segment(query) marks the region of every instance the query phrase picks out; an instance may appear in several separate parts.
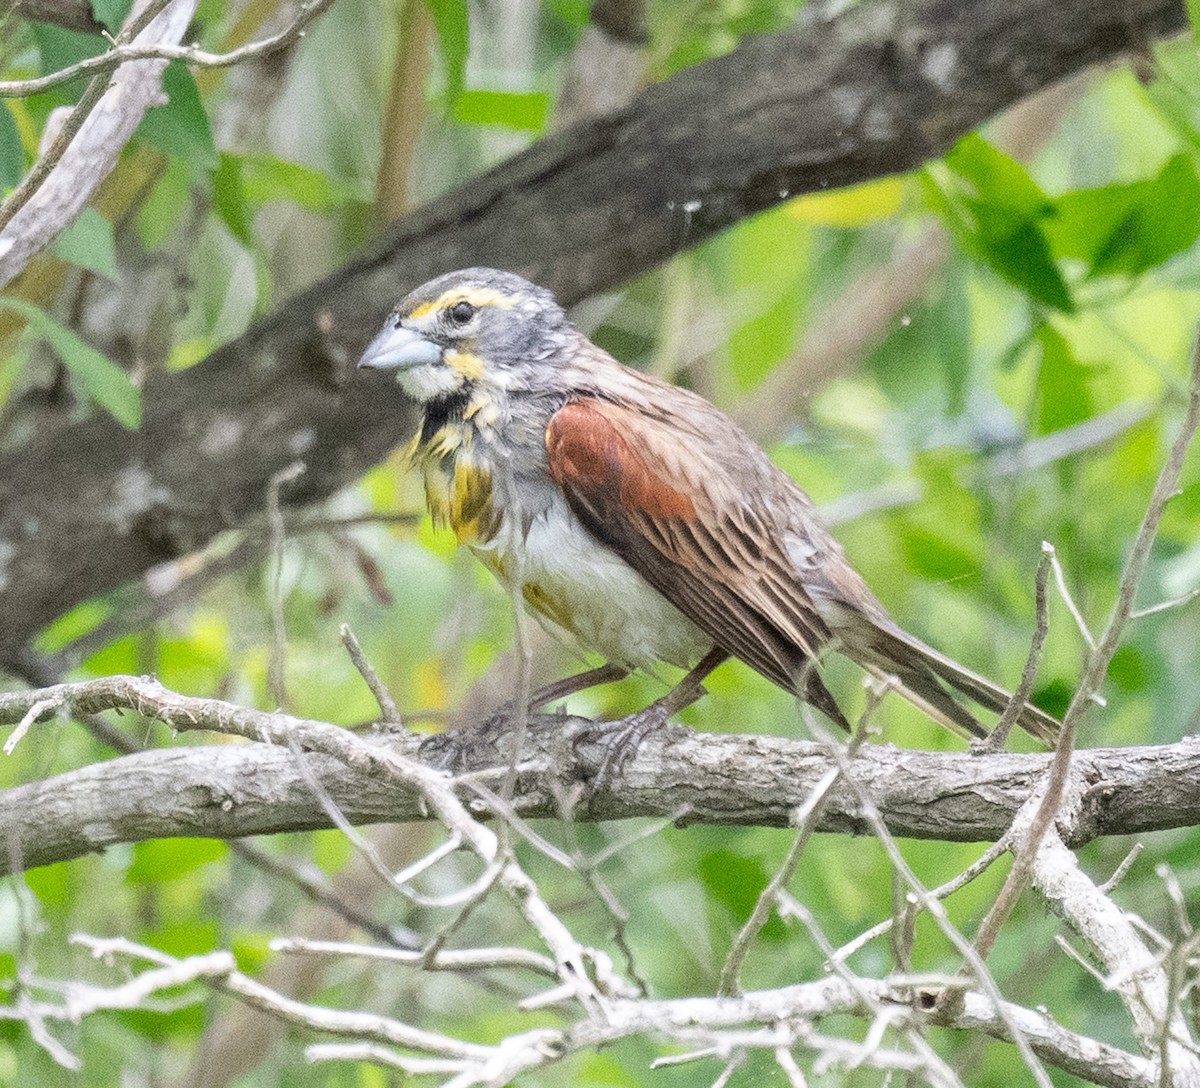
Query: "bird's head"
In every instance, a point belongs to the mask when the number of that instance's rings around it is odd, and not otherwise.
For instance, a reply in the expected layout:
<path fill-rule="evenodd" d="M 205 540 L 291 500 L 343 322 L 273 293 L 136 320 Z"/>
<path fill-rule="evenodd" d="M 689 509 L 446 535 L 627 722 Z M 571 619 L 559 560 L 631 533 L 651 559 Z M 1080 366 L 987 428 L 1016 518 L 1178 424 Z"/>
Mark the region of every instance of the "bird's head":
<path fill-rule="evenodd" d="M 419 287 L 403 299 L 359 360 L 359 367 L 395 371 L 404 391 L 421 403 L 460 397 L 476 390 L 502 396 L 539 385 L 538 370 L 545 367 L 573 333 L 561 308 L 549 292 L 512 273 L 488 268 L 473 268 L 444 274 Z"/>

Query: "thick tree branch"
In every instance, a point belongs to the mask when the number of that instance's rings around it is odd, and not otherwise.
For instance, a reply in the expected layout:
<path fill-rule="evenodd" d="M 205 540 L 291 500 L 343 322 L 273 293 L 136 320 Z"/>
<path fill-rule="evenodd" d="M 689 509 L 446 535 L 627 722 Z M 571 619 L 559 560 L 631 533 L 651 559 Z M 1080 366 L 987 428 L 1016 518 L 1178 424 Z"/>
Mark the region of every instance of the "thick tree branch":
<path fill-rule="evenodd" d="M 1159 1082 L 1178 1088 L 1194 1088 L 1200 1084 L 1200 1063 L 1187 1018 L 1173 1000 L 1163 957 L 1150 949 L 1131 916 L 1085 874 L 1075 855 L 1065 844 L 1063 834 L 1069 836 L 1077 813 L 1087 805 L 1083 783 L 1075 777 L 1066 785 L 1055 823 L 1043 831 L 1037 827 L 1040 798 L 1035 796 L 1025 805 L 1013 824 L 1013 848 L 1018 857 L 1027 849 L 1032 851 L 1030 866 L 1033 885 L 1053 912 L 1062 917 L 1087 944 L 1092 956 L 1103 968 L 1110 987 L 1117 992 L 1129 1013 L 1133 1030 L 1145 1054 L 1158 1057 L 1168 1069 Z M 1052 789 L 1054 785 L 1048 780 L 1046 792 Z"/>
<path fill-rule="evenodd" d="M 84 33 L 99 33 L 103 28 L 101 23 L 97 21 L 87 0 L 16 0 L 14 7 L 15 12 L 25 18 L 49 23 Z"/>
<path fill-rule="evenodd" d="M 198 546 L 217 532 L 261 510 L 269 477 L 299 456 L 309 465 L 304 478 L 283 500 L 295 504 L 323 498 L 361 473 L 406 431 L 411 417 L 394 383 L 351 379 L 355 357 L 386 311 L 407 288 L 451 267 L 483 263 L 510 267 L 543 282 L 568 303 L 615 285 L 738 220 L 792 195 L 906 170 L 942 153 L 961 134 L 1041 87 L 1186 25 L 1180 0 L 1024 0 L 967 2 L 868 0 L 824 21 L 817 18 L 780 34 L 749 37 L 732 53 L 681 73 L 641 94 L 627 108 L 563 131 L 393 225 L 372 250 L 298 297 L 193 369 L 153 380 L 144 391 L 144 424 L 136 435 L 101 417 L 35 438 L 0 462 L 0 661 L 9 660 L 34 632 L 68 607 Z"/>
<path fill-rule="evenodd" d="M 335 755 L 338 736 L 411 758 L 419 738 L 393 735 L 365 742 L 327 724 L 174 694 L 145 678 L 115 677 L 0 697 L 0 723 L 15 724 L 26 718 L 31 731 L 20 743 L 37 743 L 37 720 L 62 709 L 84 714 L 114 708 L 136 709 L 181 731 L 199 729 L 272 740 L 236 746 L 188 747 L 138 753 L 0 792 L 0 821 L 24 865 L 31 867 L 71 858 L 117 843 L 183 835 L 225 838 L 330 827 L 330 820 L 281 737 L 315 750 L 305 757 L 325 790 L 352 823 L 425 820 L 429 815 L 418 789 Z M 680 729 L 666 740 L 650 739 L 614 781 L 571 815 L 589 820 L 672 815 L 684 809 L 688 822 L 784 827 L 832 764 L 824 746 L 810 742 L 759 736 L 695 733 Z M 862 747 L 855 761 L 855 782 L 869 792 L 894 835 L 952 841 L 990 841 L 1005 833 L 1046 772 L 1050 755 L 939 753 L 872 745 Z M 1097 837 L 1200 824 L 1200 739 L 1188 738 L 1173 745 L 1077 752 L 1070 776 L 1083 797 L 1075 809 L 1068 842 L 1073 847 Z M 524 816 L 560 816 L 564 790 L 594 775 L 599 754 L 564 742 L 573 719 L 539 716 L 533 719 L 513 805 Z M 818 830 L 862 834 L 869 829 L 851 788 L 832 788 Z M 494 787 L 504 776 L 507 759 L 496 751 L 492 771 L 479 780 Z M 469 775 L 459 785 L 463 797 L 473 797 Z M 6 869 L 11 851 L 0 853 L 0 873 Z"/>

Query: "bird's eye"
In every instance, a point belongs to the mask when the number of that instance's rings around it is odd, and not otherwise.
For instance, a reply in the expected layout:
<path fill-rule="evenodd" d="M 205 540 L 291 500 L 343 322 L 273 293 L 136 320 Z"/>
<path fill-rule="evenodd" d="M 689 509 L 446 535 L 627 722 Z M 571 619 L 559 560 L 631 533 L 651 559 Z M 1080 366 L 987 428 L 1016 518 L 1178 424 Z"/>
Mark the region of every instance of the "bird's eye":
<path fill-rule="evenodd" d="M 456 303 L 448 309 L 448 316 L 453 324 L 461 326 L 467 324 L 476 313 L 476 306 L 464 300 Z"/>

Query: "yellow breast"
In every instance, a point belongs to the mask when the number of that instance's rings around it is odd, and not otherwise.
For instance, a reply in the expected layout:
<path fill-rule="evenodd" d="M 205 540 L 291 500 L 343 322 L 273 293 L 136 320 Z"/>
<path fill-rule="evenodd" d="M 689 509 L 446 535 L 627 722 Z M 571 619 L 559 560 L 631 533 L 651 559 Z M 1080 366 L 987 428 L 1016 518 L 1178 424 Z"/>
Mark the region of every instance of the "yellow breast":
<path fill-rule="evenodd" d="M 443 426 L 426 440 L 414 442 L 413 459 L 423 468 L 427 505 L 436 526 L 452 528 L 460 544 L 484 544 L 493 537 L 498 527 L 498 516 L 493 500 L 492 474 L 488 466 L 481 462 L 472 446 L 471 426 L 465 422 Z"/>
<path fill-rule="evenodd" d="M 436 526 L 452 528 L 460 545 L 486 543 L 495 533 L 498 521 L 492 498 L 492 475 L 485 469 L 466 462 L 460 456 L 448 471 L 441 465 L 426 465 L 425 484 L 427 504 Z"/>

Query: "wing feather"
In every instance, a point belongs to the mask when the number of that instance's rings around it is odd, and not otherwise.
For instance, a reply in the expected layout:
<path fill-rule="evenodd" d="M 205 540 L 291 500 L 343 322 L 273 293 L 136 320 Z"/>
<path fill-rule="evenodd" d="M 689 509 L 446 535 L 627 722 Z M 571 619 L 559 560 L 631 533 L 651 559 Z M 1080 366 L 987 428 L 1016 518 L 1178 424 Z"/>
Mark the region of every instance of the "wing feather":
<path fill-rule="evenodd" d="M 830 631 L 804 590 L 779 542 L 783 534 L 769 532 L 760 514 L 729 498 L 741 491 L 723 464 L 711 463 L 693 432 L 671 426 L 668 418 L 657 416 L 650 427 L 637 411 L 595 397 L 571 401 L 556 412 L 545 431 L 549 470 L 577 517 L 592 534 L 618 554 L 716 643 L 779 685 L 796 693 L 801 682 L 813 697 L 815 674 L 799 679 L 804 666 L 829 641 Z"/>

